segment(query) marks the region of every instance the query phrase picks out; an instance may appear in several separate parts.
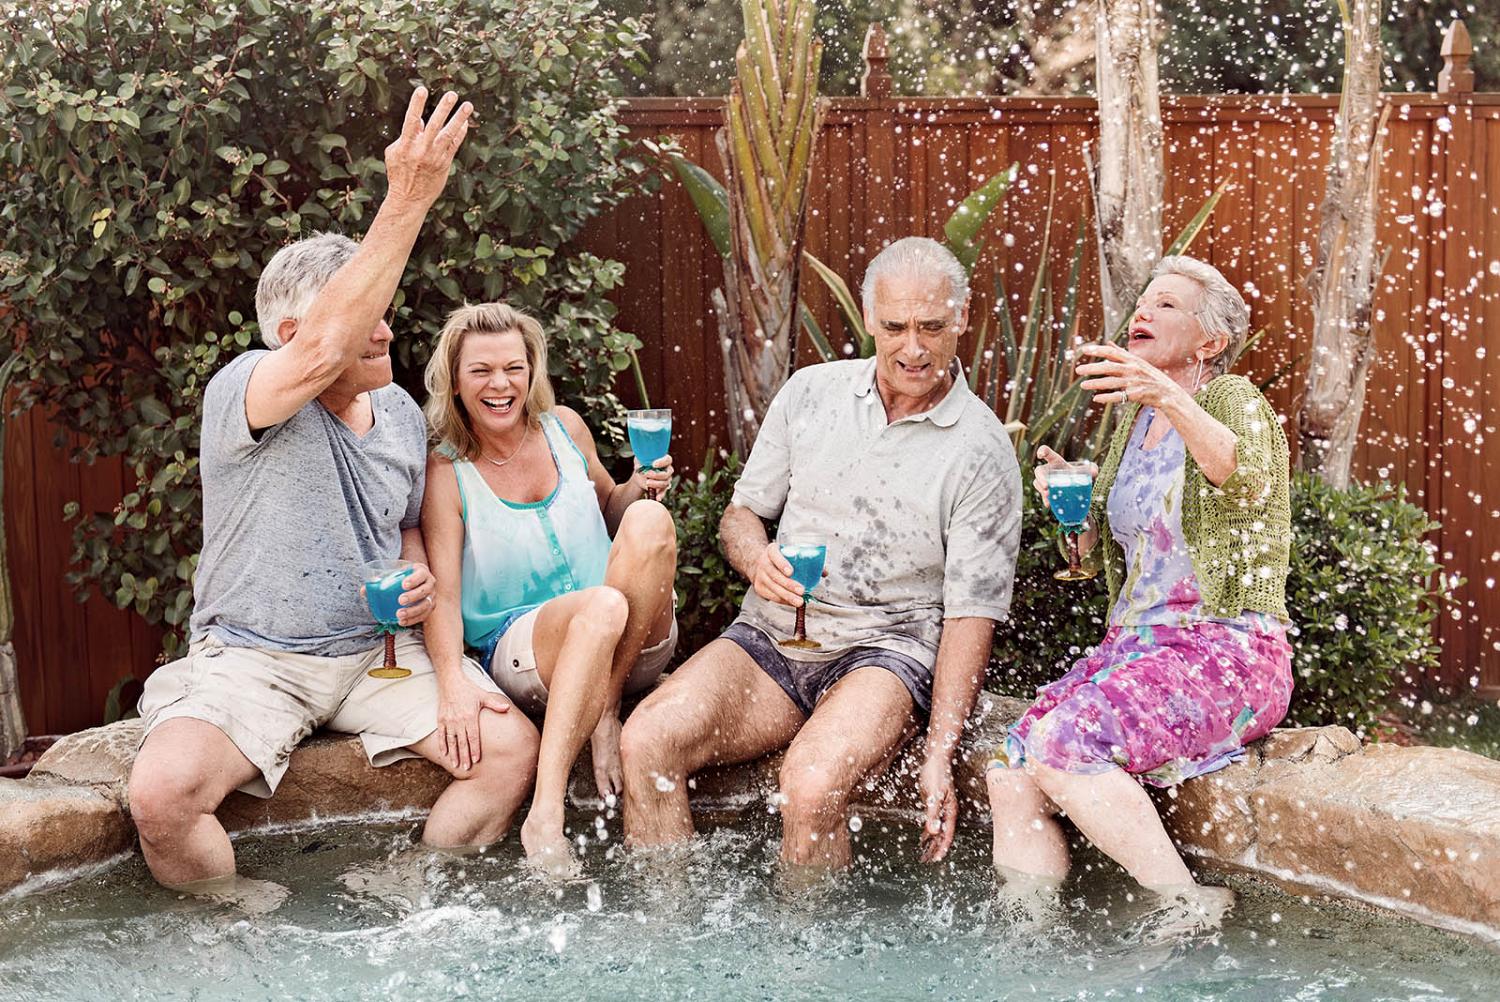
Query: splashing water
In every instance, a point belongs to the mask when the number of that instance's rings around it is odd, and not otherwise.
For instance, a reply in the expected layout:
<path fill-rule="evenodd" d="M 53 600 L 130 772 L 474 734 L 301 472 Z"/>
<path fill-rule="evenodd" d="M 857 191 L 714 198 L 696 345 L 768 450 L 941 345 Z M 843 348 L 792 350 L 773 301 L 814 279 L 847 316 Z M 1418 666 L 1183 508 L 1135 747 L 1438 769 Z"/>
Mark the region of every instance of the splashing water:
<path fill-rule="evenodd" d="M 786 881 L 777 861 L 779 821 L 756 810 L 680 849 L 627 853 L 615 837 L 583 854 L 588 880 L 556 884 L 524 871 L 513 839 L 490 853 L 463 857 L 414 851 L 407 826 L 341 826 L 237 842 L 242 872 L 292 889 L 285 905 L 262 917 L 181 898 L 152 884 L 139 859 L 63 887 L 9 900 L 0 921 L 0 979 L 6 997 L 32 1002 L 84 998 L 395 1000 L 473 996 L 818 999 L 833 996 L 967 998 L 1333 999 L 1374 998 L 1474 999 L 1500 997 L 1500 955 L 1488 947 L 1407 923 L 1246 886 L 1221 932 L 1154 944 L 1159 909 L 1102 858 L 1084 853 L 1052 916 L 1014 907 L 997 890 L 985 833 L 965 828 L 948 862 L 932 868 L 918 863 L 913 823 L 866 816 L 854 837 L 856 864 L 850 873 L 811 884 Z M 387 866 L 422 875 L 421 893 L 365 894 Z M 591 817 L 574 817 L 574 830 L 592 830 Z"/>

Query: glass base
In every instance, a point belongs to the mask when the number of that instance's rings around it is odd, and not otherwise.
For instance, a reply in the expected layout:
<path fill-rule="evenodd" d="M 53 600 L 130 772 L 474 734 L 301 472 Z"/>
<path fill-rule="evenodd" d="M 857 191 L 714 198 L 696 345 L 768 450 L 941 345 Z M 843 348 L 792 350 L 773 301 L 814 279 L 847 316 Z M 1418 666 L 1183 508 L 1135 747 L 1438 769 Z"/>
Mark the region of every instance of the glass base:
<path fill-rule="evenodd" d="M 1098 572 L 1086 569 L 1081 569 L 1076 572 L 1070 569 L 1065 569 L 1054 572 L 1054 579 L 1062 581 L 1080 581 L 1094 579 Z"/>
<path fill-rule="evenodd" d="M 788 638 L 778 642 L 780 646 L 796 649 L 812 650 L 821 649 L 822 645 L 818 642 L 814 640 L 803 638 Z"/>
<path fill-rule="evenodd" d="M 409 677 L 412 673 L 410 669 L 398 666 L 387 667 L 383 666 L 378 666 L 367 671 L 368 677 L 383 679 L 399 679 Z"/>

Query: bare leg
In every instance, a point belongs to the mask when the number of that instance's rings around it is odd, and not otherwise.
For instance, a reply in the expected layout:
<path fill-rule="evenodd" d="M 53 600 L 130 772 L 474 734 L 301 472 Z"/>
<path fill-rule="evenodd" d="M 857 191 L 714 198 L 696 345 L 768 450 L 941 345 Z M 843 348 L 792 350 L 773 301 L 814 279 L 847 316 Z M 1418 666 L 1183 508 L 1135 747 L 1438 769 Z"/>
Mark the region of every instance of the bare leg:
<path fill-rule="evenodd" d="M 601 798 L 619 794 L 623 788 L 620 748 L 621 725 L 618 712 L 625 684 L 643 649 L 664 641 L 669 635 L 674 612 L 672 588 L 676 569 L 676 530 L 669 511 L 657 501 L 638 501 L 629 507 L 622 518 L 610 552 L 604 583 L 622 592 L 630 610 L 612 662 L 610 676 L 610 699 L 590 740 L 596 784 Z"/>
<path fill-rule="evenodd" d="M 1194 885 L 1193 877 L 1173 846 L 1147 793 L 1132 776 L 1118 768 L 1092 775 L 1066 773 L 1031 760 L 1027 765 L 1039 787 L 1099 849 L 1123 866 L 1135 880 L 1149 889 L 1169 889 Z"/>
<path fill-rule="evenodd" d="M 532 804 L 520 832 L 529 860 L 560 872 L 570 872 L 575 867 L 564 831 L 564 812 L 567 781 L 573 764 L 609 701 L 611 659 L 626 623 L 629 608 L 622 594 L 610 586 L 599 586 L 557 597 L 541 607 L 532 638 L 539 676 L 548 693 Z"/>
<path fill-rule="evenodd" d="M 130 810 L 140 836 L 143 854 L 154 877 L 163 885 L 174 889 L 235 876 L 235 861 L 230 839 L 214 813 L 227 794 L 258 776 L 258 769 L 244 756 L 224 732 L 209 722 L 188 718 L 172 718 L 152 730 L 134 763 L 129 782 Z"/>
<path fill-rule="evenodd" d="M 990 768 L 985 775 L 992 817 L 993 843 L 993 861 L 997 869 L 1062 880 L 1069 871 L 1069 851 L 1063 830 L 1054 817 L 1058 810 L 1025 769 Z"/>
<path fill-rule="evenodd" d="M 471 770 L 449 770 L 440 751 L 439 735 L 435 732 L 410 747 L 412 751 L 448 770 L 454 779 L 433 806 L 423 832 L 423 842 L 433 848 L 461 848 L 485 846 L 502 839 L 531 789 L 535 773 L 540 740 L 535 726 L 517 709 L 502 714 L 487 710 L 480 713 L 481 750 L 479 760 Z"/>
<path fill-rule="evenodd" d="M 693 772 L 709 765 L 749 761 L 786 746 L 804 723 L 801 712 L 776 683 L 733 641 L 718 638 L 699 651 L 638 706 L 625 724 L 622 737 L 625 835 L 632 846 L 656 846 L 687 840 L 693 833 L 686 780 Z"/>
<path fill-rule="evenodd" d="M 790 745 L 779 778 L 783 798 L 783 862 L 841 868 L 849 864 L 848 803 L 855 786 L 880 764 L 887 761 L 911 730 L 913 704 L 910 694 L 896 675 L 877 667 L 863 667 L 848 674 L 823 696 L 810 719 Z"/>

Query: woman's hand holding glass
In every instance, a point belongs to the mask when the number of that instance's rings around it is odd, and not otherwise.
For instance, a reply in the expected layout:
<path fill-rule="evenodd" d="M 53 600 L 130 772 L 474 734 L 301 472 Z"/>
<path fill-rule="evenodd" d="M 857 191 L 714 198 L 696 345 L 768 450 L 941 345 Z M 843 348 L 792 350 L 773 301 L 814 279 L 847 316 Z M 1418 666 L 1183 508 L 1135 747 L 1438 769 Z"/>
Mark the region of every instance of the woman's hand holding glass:
<path fill-rule="evenodd" d="M 631 476 L 631 485 L 645 497 L 660 500 L 670 488 L 674 472 L 672 457 L 668 454 L 655 461 L 650 469 L 637 469 Z"/>

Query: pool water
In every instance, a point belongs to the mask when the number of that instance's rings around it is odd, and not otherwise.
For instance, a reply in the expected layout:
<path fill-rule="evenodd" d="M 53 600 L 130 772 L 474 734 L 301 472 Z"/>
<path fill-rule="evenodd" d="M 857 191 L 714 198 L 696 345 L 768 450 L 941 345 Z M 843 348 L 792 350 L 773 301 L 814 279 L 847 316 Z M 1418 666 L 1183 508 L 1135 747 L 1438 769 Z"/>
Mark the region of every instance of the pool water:
<path fill-rule="evenodd" d="M 1081 876 L 1069 885 L 1063 923 L 1043 934 L 1012 926 L 996 903 L 985 832 L 964 831 L 947 863 L 932 869 L 918 863 L 910 824 L 866 818 L 856 836 L 857 866 L 840 878 L 794 887 L 777 863 L 778 819 L 758 811 L 749 819 L 713 831 L 688 848 L 665 854 L 621 853 L 614 819 L 583 855 L 590 879 L 557 887 L 521 869 L 515 840 L 483 856 L 440 856 L 411 849 L 412 824 L 334 827 L 237 840 L 242 873 L 279 881 L 292 892 L 281 908 L 264 916 L 183 899 L 152 884 L 139 858 L 67 885 L 0 900 L 0 996 L 8 1000 L 97 999 L 392 1000 L 476 997 L 490 999 L 953 999 L 1354 1000 L 1358 999 L 1489 1000 L 1500 998 L 1500 954 L 1483 944 L 1333 903 L 1311 903 L 1252 885 L 1240 886 L 1237 909 L 1219 934 L 1167 945 L 1143 946 L 1140 933 L 1149 908 L 1118 870 L 1096 857 L 1080 855 Z"/>

